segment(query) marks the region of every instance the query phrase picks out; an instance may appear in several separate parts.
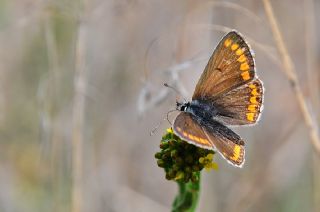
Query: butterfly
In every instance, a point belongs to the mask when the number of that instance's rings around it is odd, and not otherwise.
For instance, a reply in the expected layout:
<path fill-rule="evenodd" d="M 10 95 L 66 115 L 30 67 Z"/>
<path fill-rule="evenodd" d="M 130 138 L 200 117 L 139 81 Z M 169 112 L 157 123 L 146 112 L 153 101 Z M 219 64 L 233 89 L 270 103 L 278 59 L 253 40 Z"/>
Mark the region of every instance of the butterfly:
<path fill-rule="evenodd" d="M 217 150 L 228 162 L 237 167 L 242 167 L 245 161 L 245 144 L 242 138 L 227 126 L 253 125 L 258 122 L 263 108 L 263 101 L 264 89 L 263 84 L 256 74 L 254 57 L 250 47 L 241 34 L 233 30 L 225 35 L 216 47 L 197 84 L 190 102 L 177 102 L 176 109 L 180 111 L 173 123 L 173 127 L 174 133 L 187 142 L 203 148 Z"/>

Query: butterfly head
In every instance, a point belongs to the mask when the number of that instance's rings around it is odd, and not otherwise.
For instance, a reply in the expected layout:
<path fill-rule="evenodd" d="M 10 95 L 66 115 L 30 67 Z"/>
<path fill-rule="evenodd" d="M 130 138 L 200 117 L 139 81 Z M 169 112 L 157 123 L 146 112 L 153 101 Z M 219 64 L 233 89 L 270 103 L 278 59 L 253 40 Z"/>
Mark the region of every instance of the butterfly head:
<path fill-rule="evenodd" d="M 190 105 L 190 103 L 188 102 L 178 102 L 177 100 L 176 105 L 176 109 L 180 111 L 186 111 L 187 109 Z"/>

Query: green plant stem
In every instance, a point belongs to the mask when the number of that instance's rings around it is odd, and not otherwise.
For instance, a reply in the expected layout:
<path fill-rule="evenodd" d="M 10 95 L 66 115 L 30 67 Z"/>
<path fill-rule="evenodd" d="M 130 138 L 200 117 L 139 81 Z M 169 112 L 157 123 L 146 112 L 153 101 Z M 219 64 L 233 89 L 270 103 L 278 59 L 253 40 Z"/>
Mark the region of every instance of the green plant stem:
<path fill-rule="evenodd" d="M 179 192 L 176 197 L 173 203 L 172 212 L 194 212 L 197 206 L 199 197 L 200 185 L 200 172 L 197 172 L 198 181 L 194 182 L 191 181 L 187 183 L 181 182 L 177 182 L 179 187 Z"/>

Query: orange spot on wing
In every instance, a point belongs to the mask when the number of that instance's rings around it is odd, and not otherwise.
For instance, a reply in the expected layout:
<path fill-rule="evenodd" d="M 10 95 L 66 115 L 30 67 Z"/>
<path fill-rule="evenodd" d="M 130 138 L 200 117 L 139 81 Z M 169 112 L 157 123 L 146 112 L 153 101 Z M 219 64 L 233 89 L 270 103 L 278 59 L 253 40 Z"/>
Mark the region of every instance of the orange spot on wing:
<path fill-rule="evenodd" d="M 236 55 L 238 56 L 242 55 L 244 51 L 240 48 L 236 51 Z"/>
<path fill-rule="evenodd" d="M 239 45 L 238 44 L 234 44 L 231 46 L 231 50 L 234 51 L 237 49 L 238 49 Z"/>
<path fill-rule="evenodd" d="M 246 61 L 247 59 L 245 55 L 243 53 L 237 60 L 238 62 L 242 63 Z"/>
<path fill-rule="evenodd" d="M 254 113 L 247 113 L 246 116 L 247 116 L 247 120 L 250 121 L 254 121 Z"/>
<path fill-rule="evenodd" d="M 194 140 L 194 136 L 190 134 L 188 136 L 190 140 Z"/>
<path fill-rule="evenodd" d="M 234 149 L 233 150 L 233 156 L 229 158 L 234 161 L 238 161 L 238 160 L 241 156 L 241 146 L 239 145 L 235 145 Z"/>
<path fill-rule="evenodd" d="M 249 110 L 247 111 L 256 112 L 256 105 L 251 104 L 253 105 L 249 105 L 247 109 Z"/>
<path fill-rule="evenodd" d="M 232 44 L 232 40 L 231 39 L 227 39 L 227 41 L 226 39 L 224 43 L 225 47 L 228 47 Z"/>
<path fill-rule="evenodd" d="M 249 88 L 253 89 L 257 87 L 253 84 L 251 84 L 250 83 Z"/>
<path fill-rule="evenodd" d="M 259 93 L 258 93 L 256 88 L 254 88 L 251 93 L 251 94 L 255 96 L 259 95 Z"/>
<path fill-rule="evenodd" d="M 241 75 L 244 81 L 245 80 L 249 80 L 250 79 L 250 75 L 248 71 L 244 71 L 246 72 L 241 73 Z"/>
<path fill-rule="evenodd" d="M 200 138 L 200 143 L 204 144 L 208 144 L 209 143 L 207 139 Z"/>
<path fill-rule="evenodd" d="M 249 69 L 250 68 L 247 62 L 245 62 L 240 65 L 240 69 L 241 71 L 245 71 Z"/>
<path fill-rule="evenodd" d="M 183 132 L 183 136 L 186 137 L 189 135 L 185 132 Z"/>
<path fill-rule="evenodd" d="M 200 142 L 200 138 L 195 136 L 194 135 L 194 139 L 196 142 Z"/>
<path fill-rule="evenodd" d="M 256 97 L 254 96 L 250 98 L 250 102 L 254 104 L 258 103 Z"/>

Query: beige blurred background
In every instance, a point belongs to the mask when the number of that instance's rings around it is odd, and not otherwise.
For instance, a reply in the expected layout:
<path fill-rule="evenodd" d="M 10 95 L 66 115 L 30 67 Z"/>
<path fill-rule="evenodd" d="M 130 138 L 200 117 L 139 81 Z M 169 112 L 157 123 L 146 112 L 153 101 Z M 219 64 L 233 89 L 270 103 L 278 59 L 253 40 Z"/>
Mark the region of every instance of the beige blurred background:
<path fill-rule="evenodd" d="M 0 212 L 111 211 L 170 211 L 172 202 L 177 191 L 176 183 L 166 180 L 163 170 L 157 167 L 154 155 L 157 150 L 162 135 L 170 125 L 165 120 L 152 137 L 149 133 L 175 105 L 176 94 L 162 86 L 164 81 L 176 87 L 189 99 L 213 49 L 224 34 L 234 28 L 245 36 L 255 52 L 257 71 L 265 86 L 265 106 L 260 123 L 256 126 L 236 129 L 246 141 L 247 147 L 246 162 L 242 169 L 232 167 L 218 155 L 214 159 L 219 165 L 219 171 L 203 172 L 201 196 L 198 211 L 234 211 L 320 211 L 320 161 L 313 146 L 296 97 L 285 73 L 281 55 L 274 40 L 263 2 L 255 0 L 222 1 L 176 0 L 105 0 L 84 1 L 62 0 L 0 0 L 0 7 L 0 182 Z M 272 6 L 299 80 L 303 94 L 314 123 L 319 122 L 319 64 L 320 44 L 319 39 L 320 5 L 319 0 L 271 0 Z"/>

